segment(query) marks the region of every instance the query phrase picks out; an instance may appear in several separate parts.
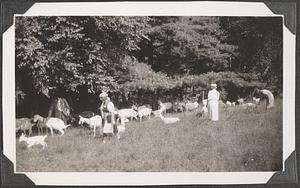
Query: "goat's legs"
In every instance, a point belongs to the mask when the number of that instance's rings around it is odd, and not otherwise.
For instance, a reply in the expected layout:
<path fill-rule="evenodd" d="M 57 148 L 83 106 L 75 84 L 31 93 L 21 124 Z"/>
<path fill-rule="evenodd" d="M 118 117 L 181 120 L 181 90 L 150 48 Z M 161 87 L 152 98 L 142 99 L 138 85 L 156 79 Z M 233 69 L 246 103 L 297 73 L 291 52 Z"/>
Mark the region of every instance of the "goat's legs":
<path fill-rule="evenodd" d="M 52 137 L 54 136 L 53 129 L 51 127 L 50 129 Z"/>
<path fill-rule="evenodd" d="M 94 137 L 95 137 L 96 131 L 96 125 L 94 125 L 93 136 Z"/>
<path fill-rule="evenodd" d="M 47 143 L 46 142 L 42 142 L 41 144 L 43 147 L 44 150 L 47 146 Z"/>

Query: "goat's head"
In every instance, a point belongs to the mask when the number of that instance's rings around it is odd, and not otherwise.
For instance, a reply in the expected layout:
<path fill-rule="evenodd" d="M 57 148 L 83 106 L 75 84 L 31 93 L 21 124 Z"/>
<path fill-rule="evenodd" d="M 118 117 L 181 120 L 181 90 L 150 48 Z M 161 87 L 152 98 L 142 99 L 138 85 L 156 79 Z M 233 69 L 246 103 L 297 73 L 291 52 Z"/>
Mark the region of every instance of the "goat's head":
<path fill-rule="evenodd" d="M 43 117 L 37 114 L 33 116 L 32 121 L 34 123 L 41 122 L 45 119 Z"/>
<path fill-rule="evenodd" d="M 79 125 L 83 125 L 85 123 L 84 119 L 80 114 L 79 117 L 78 123 Z"/>
<path fill-rule="evenodd" d="M 25 133 L 22 133 L 19 139 L 19 142 L 25 141 L 26 139 L 25 135 L 23 134 Z"/>
<path fill-rule="evenodd" d="M 137 111 L 138 109 L 136 105 L 132 105 L 132 109 Z"/>

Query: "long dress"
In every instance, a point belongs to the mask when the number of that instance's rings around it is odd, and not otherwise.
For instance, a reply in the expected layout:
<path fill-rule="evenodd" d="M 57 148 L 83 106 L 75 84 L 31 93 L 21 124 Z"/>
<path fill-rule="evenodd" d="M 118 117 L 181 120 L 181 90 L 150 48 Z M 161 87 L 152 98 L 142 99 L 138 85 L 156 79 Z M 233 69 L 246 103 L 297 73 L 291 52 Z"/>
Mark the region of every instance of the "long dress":
<path fill-rule="evenodd" d="M 103 101 L 100 107 L 100 109 L 101 115 L 104 121 L 103 129 L 103 133 L 106 134 L 113 134 L 114 132 L 114 127 L 115 123 L 114 118 L 114 104 L 110 101 L 109 97 L 106 101 Z"/>
<path fill-rule="evenodd" d="M 215 89 L 213 89 L 208 92 L 208 110 L 209 118 L 213 121 L 218 121 L 219 117 L 219 108 L 218 104 L 219 106 L 219 101 L 220 93 Z"/>
<path fill-rule="evenodd" d="M 271 92 L 271 91 L 264 89 L 260 91 L 262 92 L 262 94 L 267 96 L 268 99 L 267 108 L 268 109 L 274 106 L 274 97 L 272 93 Z"/>

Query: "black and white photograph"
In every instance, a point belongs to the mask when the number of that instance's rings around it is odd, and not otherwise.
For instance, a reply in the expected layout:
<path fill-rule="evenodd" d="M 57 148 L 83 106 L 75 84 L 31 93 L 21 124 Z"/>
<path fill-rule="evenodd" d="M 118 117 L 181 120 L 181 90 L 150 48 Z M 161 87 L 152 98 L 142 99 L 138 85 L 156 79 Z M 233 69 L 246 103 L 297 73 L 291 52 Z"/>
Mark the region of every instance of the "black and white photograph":
<path fill-rule="evenodd" d="M 283 177 L 291 168 L 295 156 L 295 33 L 286 16 L 273 10 L 271 5 L 262 3 L 196 2 L 167 2 L 156 3 L 120 2 L 82 3 L 37 3 L 24 12 L 13 15 L 12 24 L 3 35 L 3 102 L 6 107 L 3 113 L 3 153 L 12 164 L 13 173 L 24 175 L 36 185 L 167 185 L 202 184 L 263 184 L 273 181 L 280 181 L 276 175 Z M 237 12 L 231 12 L 230 7 L 236 8 Z"/>
<path fill-rule="evenodd" d="M 282 17 L 245 17 L 147 16 L 21 16 L 15 18 L 16 122 L 16 135 L 18 140 L 16 147 L 16 171 L 43 172 L 174 172 L 277 171 L 282 171 L 282 88 L 283 34 Z"/>

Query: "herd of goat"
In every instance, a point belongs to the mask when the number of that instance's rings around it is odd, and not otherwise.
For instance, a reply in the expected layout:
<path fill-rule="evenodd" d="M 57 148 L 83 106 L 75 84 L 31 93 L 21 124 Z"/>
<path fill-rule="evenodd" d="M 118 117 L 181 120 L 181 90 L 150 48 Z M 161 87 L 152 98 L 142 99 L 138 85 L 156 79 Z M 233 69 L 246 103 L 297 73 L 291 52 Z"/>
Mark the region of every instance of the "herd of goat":
<path fill-rule="evenodd" d="M 152 116 L 160 118 L 164 124 L 173 124 L 181 120 L 177 117 L 165 117 L 165 114 L 170 112 L 179 113 L 179 112 L 184 113 L 190 111 L 196 111 L 202 116 L 207 116 L 208 111 L 207 106 L 208 100 L 202 100 L 201 106 L 197 101 L 191 102 L 180 102 L 172 103 L 168 102 L 164 103 L 158 101 L 159 106 L 158 110 L 153 111 L 149 105 L 143 105 L 138 107 L 134 105 L 130 108 L 120 109 L 116 109 L 114 113 L 116 118 L 117 130 L 117 138 L 120 138 L 120 134 L 122 134 L 125 130 L 125 124 L 131 120 L 139 120 L 140 122 L 144 119 L 150 119 Z M 17 133 L 21 132 L 22 133 L 19 139 L 19 142 L 26 141 L 28 149 L 34 145 L 42 145 L 44 149 L 47 145 L 45 141 L 47 135 L 37 136 L 32 136 L 32 128 L 35 126 L 40 134 L 44 134 L 43 132 L 49 129 L 53 137 L 55 131 L 59 132 L 61 136 L 63 136 L 67 127 L 71 126 L 72 124 L 66 125 L 64 121 L 58 118 L 54 117 L 50 117 L 44 118 L 39 115 L 34 115 L 33 118 L 22 118 L 16 119 L 16 131 Z M 79 126 L 88 125 L 93 131 L 93 136 L 96 137 L 96 131 L 98 128 L 101 136 L 103 133 L 103 127 L 107 122 L 103 123 L 103 119 L 100 115 L 92 114 L 91 117 L 83 117 L 82 115 L 78 115 L 76 122 Z M 239 99 L 235 102 L 226 101 L 226 103 L 220 100 L 220 106 L 227 108 L 233 107 L 237 105 L 241 106 L 245 109 L 252 109 L 256 107 L 260 102 L 260 98 L 253 97 L 252 101 L 246 103 L 243 99 Z"/>

